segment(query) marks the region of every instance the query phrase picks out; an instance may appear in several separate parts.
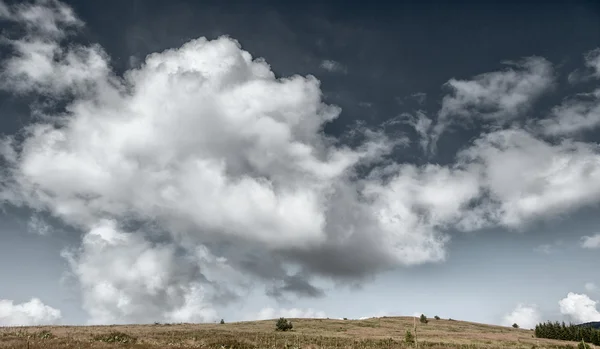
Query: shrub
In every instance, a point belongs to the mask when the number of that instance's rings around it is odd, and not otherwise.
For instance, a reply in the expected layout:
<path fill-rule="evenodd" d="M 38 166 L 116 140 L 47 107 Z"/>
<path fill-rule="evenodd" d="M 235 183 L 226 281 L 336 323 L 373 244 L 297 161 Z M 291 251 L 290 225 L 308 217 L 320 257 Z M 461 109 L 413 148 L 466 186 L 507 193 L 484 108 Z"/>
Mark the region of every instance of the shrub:
<path fill-rule="evenodd" d="M 292 329 L 293 327 L 292 322 L 282 317 L 277 321 L 276 326 L 276 330 L 281 331 L 287 331 Z"/>
<path fill-rule="evenodd" d="M 343 319 L 344 320 L 348 320 L 345 316 Z"/>
<path fill-rule="evenodd" d="M 51 331 L 46 330 L 42 330 L 34 334 L 34 336 L 40 339 L 52 339 L 56 337 L 50 332 Z"/>
<path fill-rule="evenodd" d="M 125 333 L 119 332 L 111 332 L 111 333 L 99 335 L 94 336 L 94 340 L 109 343 L 135 343 L 137 339 Z"/>
<path fill-rule="evenodd" d="M 410 330 L 406 330 L 405 337 L 405 342 L 409 344 L 413 344 L 414 342 L 414 337 L 411 331 Z"/>
<path fill-rule="evenodd" d="M 423 314 L 421 314 L 420 318 L 420 322 L 422 323 L 426 323 L 424 324 L 428 323 L 428 321 L 427 317 Z"/>
<path fill-rule="evenodd" d="M 440 320 L 440 317 L 436 315 L 435 317 L 434 315 L 434 319 L 436 320 Z"/>
<path fill-rule="evenodd" d="M 220 324 L 225 324 L 224 319 L 221 319 Z"/>
<path fill-rule="evenodd" d="M 586 343 L 583 340 L 578 344 L 577 349 L 590 349 L 590 345 Z"/>
<path fill-rule="evenodd" d="M 519 328 L 518 324 L 514 323 L 513 323 L 512 327 L 515 328 Z"/>

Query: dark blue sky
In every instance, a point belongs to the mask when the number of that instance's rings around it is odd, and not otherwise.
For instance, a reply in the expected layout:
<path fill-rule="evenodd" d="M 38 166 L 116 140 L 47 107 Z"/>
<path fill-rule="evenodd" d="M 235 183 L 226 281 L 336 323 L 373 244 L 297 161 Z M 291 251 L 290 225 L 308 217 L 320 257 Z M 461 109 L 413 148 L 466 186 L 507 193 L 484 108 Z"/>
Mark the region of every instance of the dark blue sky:
<path fill-rule="evenodd" d="M 87 24 L 82 39 L 99 43 L 109 54 L 116 72 L 122 72 L 131 66 L 130 56 L 136 57 L 136 63 L 148 54 L 176 46 L 196 37 L 216 38 L 221 35 L 230 35 L 256 57 L 264 57 L 279 76 L 315 74 L 321 81 L 326 101 L 342 107 L 345 115 L 327 126 L 327 131 L 338 135 L 357 119 L 376 126 L 401 113 L 422 109 L 433 114 L 440 108 L 440 98 L 446 93 L 442 85 L 451 78 L 463 78 L 503 68 L 501 62 L 535 55 L 544 57 L 556 65 L 564 82 L 568 73 L 582 65 L 581 53 L 595 48 L 600 41 L 600 5 L 593 1 L 551 2 L 474 2 L 462 1 L 450 3 L 433 1 L 392 3 L 380 2 L 309 2 L 293 3 L 273 1 L 244 2 L 235 1 L 224 4 L 218 1 L 79 1 L 66 1 Z M 441 162 L 453 156 L 460 142 L 447 133 L 440 149 Z M 341 62 L 351 74 L 332 74 L 318 68 L 323 58 Z M 425 93 L 428 97 L 423 105 L 410 96 L 416 93 Z M 558 97 L 570 86 L 559 86 Z M 358 105 L 357 101 L 370 102 L 370 107 Z"/>

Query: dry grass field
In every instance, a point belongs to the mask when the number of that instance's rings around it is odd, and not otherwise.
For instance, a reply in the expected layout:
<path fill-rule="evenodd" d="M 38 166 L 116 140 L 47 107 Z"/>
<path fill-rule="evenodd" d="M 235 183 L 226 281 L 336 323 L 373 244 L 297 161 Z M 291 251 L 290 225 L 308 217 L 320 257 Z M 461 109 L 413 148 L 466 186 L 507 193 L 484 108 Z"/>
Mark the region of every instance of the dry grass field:
<path fill-rule="evenodd" d="M 294 327 L 292 331 L 282 332 L 275 331 L 275 320 L 218 324 L 170 324 L 103 326 L 57 326 L 35 327 L 8 327 L 0 328 L 0 348 L 31 349 L 126 348 L 148 349 L 153 348 L 268 349 L 293 349 L 306 348 L 310 349 L 375 348 L 414 348 L 404 341 L 405 331 L 413 329 L 413 317 L 384 317 L 364 320 L 292 319 Z M 417 321 L 418 348 L 576 348 L 577 343 L 534 338 L 533 331 L 443 319 L 439 320 L 430 319 L 429 324 L 421 324 Z"/>

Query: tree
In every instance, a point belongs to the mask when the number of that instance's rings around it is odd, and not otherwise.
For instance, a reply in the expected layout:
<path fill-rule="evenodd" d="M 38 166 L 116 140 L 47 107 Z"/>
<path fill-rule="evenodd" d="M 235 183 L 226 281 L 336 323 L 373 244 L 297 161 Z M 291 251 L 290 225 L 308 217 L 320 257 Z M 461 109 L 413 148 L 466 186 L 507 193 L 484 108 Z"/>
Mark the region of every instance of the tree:
<path fill-rule="evenodd" d="M 292 322 L 282 317 L 277 321 L 276 326 L 276 330 L 281 331 L 287 331 L 292 329 L 293 327 Z"/>
<path fill-rule="evenodd" d="M 515 328 L 519 328 L 519 325 L 515 323 L 513 323 L 512 327 Z"/>
<path fill-rule="evenodd" d="M 428 321 L 427 317 L 423 314 L 421 314 L 420 318 L 420 322 L 426 324 L 428 323 Z"/>
<path fill-rule="evenodd" d="M 224 319 L 221 319 L 220 324 L 225 324 Z"/>
<path fill-rule="evenodd" d="M 405 337 L 405 342 L 408 344 L 413 344 L 414 342 L 414 337 L 411 331 L 410 330 L 406 330 Z"/>
<path fill-rule="evenodd" d="M 600 330 L 599 330 L 584 326 L 571 324 L 567 325 L 563 323 L 555 322 L 553 323 L 549 321 L 547 322 L 536 325 L 535 332 L 535 336 L 539 338 L 558 339 L 582 342 L 585 343 L 581 345 L 585 348 L 585 344 L 590 343 L 596 345 L 600 345 Z"/>
<path fill-rule="evenodd" d="M 440 317 L 436 315 L 435 317 L 434 315 L 434 319 L 436 320 L 440 320 Z"/>

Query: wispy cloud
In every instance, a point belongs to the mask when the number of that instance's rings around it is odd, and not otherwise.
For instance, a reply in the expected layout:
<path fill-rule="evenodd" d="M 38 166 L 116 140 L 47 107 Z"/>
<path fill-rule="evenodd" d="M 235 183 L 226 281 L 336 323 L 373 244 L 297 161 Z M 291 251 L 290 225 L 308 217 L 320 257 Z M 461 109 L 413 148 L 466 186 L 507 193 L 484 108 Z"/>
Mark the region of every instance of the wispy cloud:
<path fill-rule="evenodd" d="M 592 282 L 589 282 L 584 285 L 586 291 L 593 292 L 597 290 L 598 288 L 596 284 Z"/>
<path fill-rule="evenodd" d="M 28 223 L 28 230 L 33 233 L 45 236 L 50 235 L 53 231 L 53 229 L 51 225 L 46 222 L 41 216 L 37 215 L 32 215 L 29 220 Z"/>
<path fill-rule="evenodd" d="M 584 56 L 585 65 L 585 69 L 577 69 L 568 75 L 568 82 L 572 84 L 576 84 L 582 82 L 588 81 L 591 79 L 600 77 L 600 48 L 587 52 Z"/>
<path fill-rule="evenodd" d="M 4 18 L 4 19 L 10 16 L 10 10 L 9 8 L 3 0 L 0 0 L 0 18 Z"/>
<path fill-rule="evenodd" d="M 579 93 L 573 96 L 568 97 L 563 103 L 553 108 L 548 118 L 539 120 L 536 125 L 540 132 L 549 136 L 564 136 L 573 135 L 581 132 L 595 129 L 600 126 L 600 89 L 596 89 L 587 93 Z M 577 71 L 569 75 L 569 82 L 574 83 L 595 78 L 600 78 L 600 49 L 595 49 L 590 51 L 584 55 L 585 64 L 590 72 L 585 73 L 580 71 Z"/>
<path fill-rule="evenodd" d="M 585 63 L 585 65 L 593 70 L 593 75 L 598 78 L 600 78 L 600 47 L 595 49 L 588 52 L 584 55 Z"/>
<path fill-rule="evenodd" d="M 411 95 L 412 98 L 416 100 L 418 104 L 422 104 L 426 101 L 427 97 L 427 94 L 422 92 L 418 92 Z"/>
<path fill-rule="evenodd" d="M 529 110 L 534 102 L 553 85 L 554 79 L 552 65 L 546 59 L 539 57 L 530 57 L 518 62 L 505 62 L 511 67 L 505 70 L 481 74 L 468 80 L 451 79 L 444 85 L 450 89 L 450 93 L 443 98 L 442 106 L 438 113 L 438 120 L 432 132 L 432 137 L 434 141 L 457 119 L 468 124 L 476 119 L 503 124 Z"/>
<path fill-rule="evenodd" d="M 591 249 L 595 249 L 600 248 L 600 233 L 590 236 L 585 236 L 581 238 L 581 246 L 584 248 Z"/>
<path fill-rule="evenodd" d="M 343 73 L 347 73 L 347 68 L 339 62 L 332 60 L 323 60 L 320 65 L 321 68 L 326 70 L 330 72 Z"/>
<path fill-rule="evenodd" d="M 549 254 L 553 253 L 554 249 L 553 245 L 549 244 L 543 244 L 534 248 L 535 253 L 536 252 L 545 254 Z"/>
<path fill-rule="evenodd" d="M 572 135 L 580 132 L 597 128 L 600 124 L 600 88 L 590 93 L 580 94 L 568 99 L 560 105 L 553 108 L 550 118 L 541 120 L 538 123 L 542 133 L 552 136 Z"/>
<path fill-rule="evenodd" d="M 551 254 L 556 252 L 558 247 L 562 246 L 563 243 L 562 240 L 558 240 L 550 244 L 543 244 L 536 247 L 534 249 L 535 252 L 540 253 L 547 254 Z"/>
<path fill-rule="evenodd" d="M 428 149 L 430 140 L 430 134 L 429 132 L 432 124 L 432 120 L 422 111 L 418 111 L 413 114 L 404 113 L 400 117 L 401 122 L 409 125 L 413 127 L 418 136 L 418 141 L 422 150 L 426 151 Z"/>

